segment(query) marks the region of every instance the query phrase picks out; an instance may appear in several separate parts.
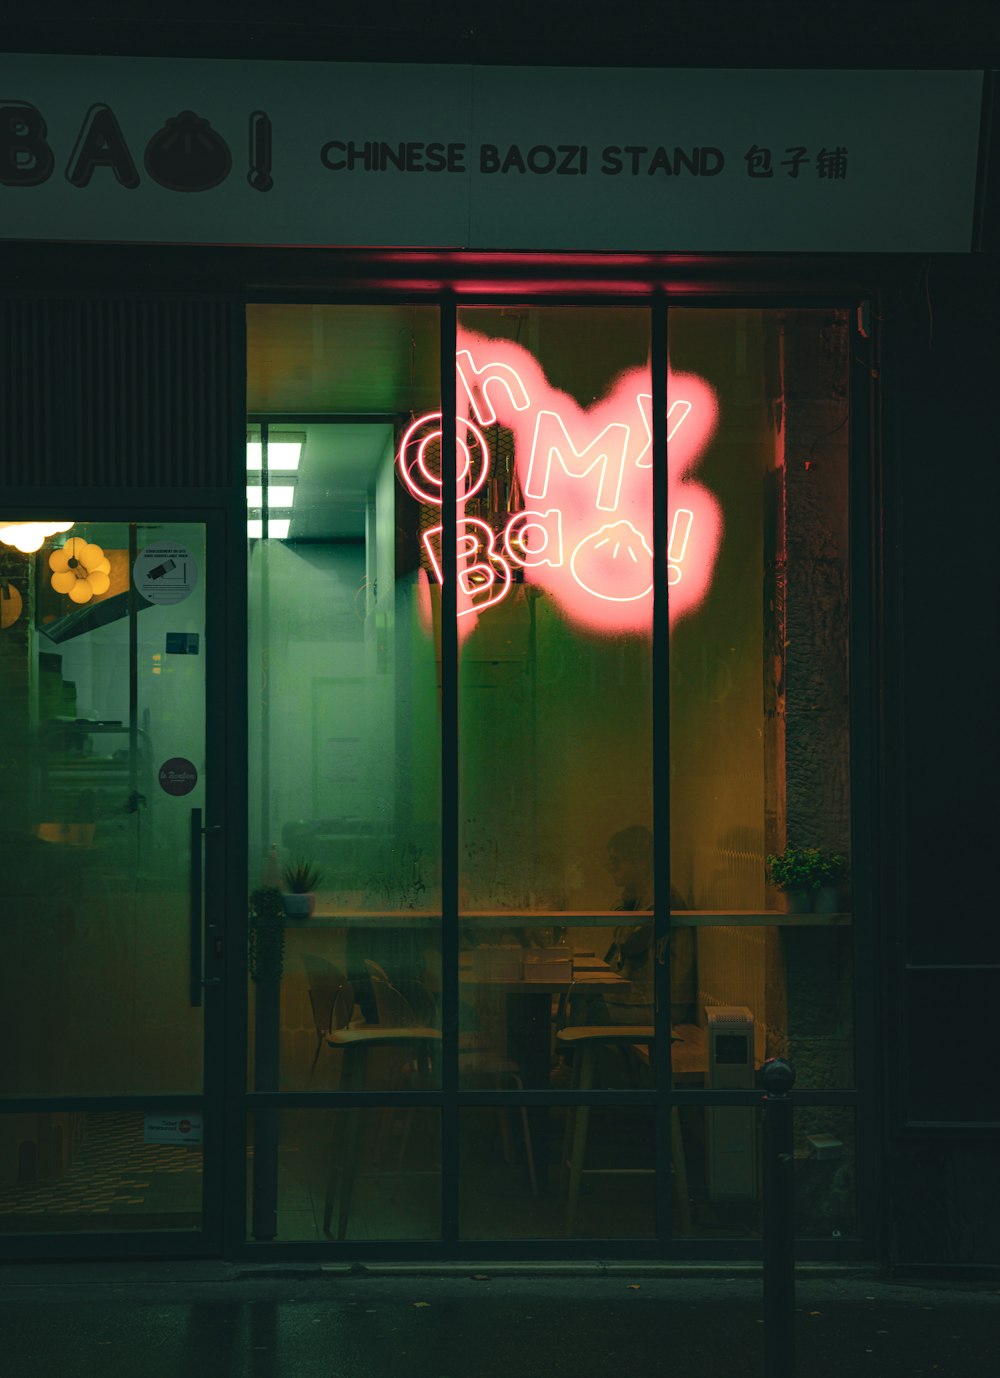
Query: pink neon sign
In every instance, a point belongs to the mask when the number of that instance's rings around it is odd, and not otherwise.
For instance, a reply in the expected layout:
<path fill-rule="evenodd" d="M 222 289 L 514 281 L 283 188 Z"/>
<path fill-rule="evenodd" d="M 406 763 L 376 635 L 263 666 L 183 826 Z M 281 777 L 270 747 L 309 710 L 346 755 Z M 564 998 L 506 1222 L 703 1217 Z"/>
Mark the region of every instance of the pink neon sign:
<path fill-rule="evenodd" d="M 549 384 L 538 362 L 524 347 L 459 329 L 457 358 L 458 408 L 457 465 L 463 504 L 480 492 L 488 477 L 490 460 L 484 428 L 498 423 L 513 432 L 515 467 L 525 506 L 508 517 L 500 534 L 479 517 L 458 517 L 458 615 L 465 618 L 501 601 L 510 591 L 515 566 L 523 570 L 523 579 L 546 590 L 573 620 L 598 632 L 648 632 L 652 618 L 652 401 L 647 370 L 637 368 L 620 375 L 606 396 L 587 410 Z M 668 372 L 668 575 L 671 623 L 700 604 L 710 586 L 723 523 L 718 503 L 691 475 L 717 421 L 715 393 L 700 376 Z M 428 458 L 440 438 L 440 412 L 415 420 L 403 437 L 396 461 L 400 479 L 417 500 L 440 508 L 442 485 Z M 424 532 L 423 540 L 434 577 L 442 583 L 441 524 Z"/>

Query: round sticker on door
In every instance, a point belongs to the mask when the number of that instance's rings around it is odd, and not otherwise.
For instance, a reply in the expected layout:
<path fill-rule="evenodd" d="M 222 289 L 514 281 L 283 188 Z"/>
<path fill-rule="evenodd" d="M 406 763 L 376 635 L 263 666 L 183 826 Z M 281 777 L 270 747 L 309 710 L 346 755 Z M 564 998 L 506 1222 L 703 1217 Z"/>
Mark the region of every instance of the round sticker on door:
<path fill-rule="evenodd" d="M 136 589 L 147 602 L 160 605 L 176 604 L 190 596 L 197 582 L 198 572 L 197 562 L 185 547 L 167 542 L 161 542 L 146 547 L 138 556 L 133 567 L 133 578 Z"/>
<path fill-rule="evenodd" d="M 190 793 L 197 785 L 198 773 L 194 763 L 184 758 L 171 758 L 160 766 L 158 775 L 160 787 L 169 795 L 180 796 Z"/>

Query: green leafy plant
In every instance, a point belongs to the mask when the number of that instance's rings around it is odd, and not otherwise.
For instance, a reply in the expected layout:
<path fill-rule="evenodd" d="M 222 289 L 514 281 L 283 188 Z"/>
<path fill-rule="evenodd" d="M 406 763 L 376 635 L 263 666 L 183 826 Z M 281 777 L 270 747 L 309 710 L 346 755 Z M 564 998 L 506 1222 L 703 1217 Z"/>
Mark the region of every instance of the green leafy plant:
<path fill-rule="evenodd" d="M 820 864 L 821 870 L 820 886 L 836 886 L 845 882 L 848 878 L 850 871 L 848 857 L 842 853 L 821 852 Z"/>
<path fill-rule="evenodd" d="M 274 887 L 262 887 L 251 893 L 249 901 L 248 954 L 249 973 L 254 982 L 281 982 L 283 972 L 286 914 L 282 893 Z"/>
<path fill-rule="evenodd" d="M 284 868 L 282 873 L 287 893 L 298 894 L 307 894 L 316 890 L 322 881 L 323 877 L 322 873 L 309 862 L 299 859 Z"/>
<path fill-rule="evenodd" d="M 766 857 L 766 867 L 771 884 L 780 891 L 814 891 L 824 887 L 837 885 L 847 878 L 849 869 L 847 857 L 840 853 L 831 853 L 818 848 L 799 848 L 788 846 L 780 854 L 771 854 Z"/>

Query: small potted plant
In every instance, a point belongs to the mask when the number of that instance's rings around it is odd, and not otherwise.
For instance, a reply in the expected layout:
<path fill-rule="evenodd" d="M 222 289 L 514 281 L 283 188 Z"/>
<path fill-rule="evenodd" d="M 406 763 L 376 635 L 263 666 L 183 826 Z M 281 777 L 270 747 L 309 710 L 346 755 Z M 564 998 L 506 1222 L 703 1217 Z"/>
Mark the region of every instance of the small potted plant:
<path fill-rule="evenodd" d="M 849 876 L 849 864 L 847 856 L 842 853 L 821 852 L 819 863 L 819 884 L 815 891 L 814 900 L 815 912 L 828 914 L 840 912 L 841 904 L 841 889 Z"/>
<path fill-rule="evenodd" d="M 801 848 L 788 845 L 780 854 L 771 854 L 766 857 L 767 874 L 771 884 L 786 895 L 786 908 L 788 913 L 810 913 L 813 908 L 813 895 L 819 884 L 819 865 L 820 851 L 816 848 Z"/>
<path fill-rule="evenodd" d="M 289 917 L 307 917 L 313 913 L 315 906 L 315 891 L 323 879 L 322 873 L 310 863 L 300 859 L 284 867 L 283 874 L 285 889 L 283 897 L 286 911 Z"/>

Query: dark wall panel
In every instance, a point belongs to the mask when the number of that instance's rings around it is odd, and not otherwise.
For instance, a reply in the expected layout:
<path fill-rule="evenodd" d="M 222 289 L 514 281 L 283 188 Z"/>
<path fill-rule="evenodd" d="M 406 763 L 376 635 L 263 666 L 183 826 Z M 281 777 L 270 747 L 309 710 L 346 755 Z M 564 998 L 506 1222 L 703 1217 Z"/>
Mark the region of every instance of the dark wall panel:
<path fill-rule="evenodd" d="M 1000 933 L 989 885 L 1000 817 L 1000 715 L 996 693 L 1000 677 L 1000 565 L 996 522 L 1000 504 L 1000 469 L 995 456 L 1000 275 L 994 259 L 938 259 L 914 276 L 909 293 L 886 307 L 885 388 L 887 576 L 890 594 L 887 612 L 887 721 L 894 754 L 888 783 L 891 822 L 900 846 L 889 868 L 890 913 L 902 962 L 917 965 L 1000 964 Z"/>
<path fill-rule="evenodd" d="M 63 485 L 102 488 L 168 486 L 202 488 L 241 482 L 238 436 L 242 435 L 244 407 L 244 330 L 242 305 L 226 300 L 101 297 L 73 300 L 8 297 L 0 301 L 0 472 L 5 486 Z"/>
<path fill-rule="evenodd" d="M 1000 585 L 996 517 L 1000 502 L 1000 468 L 995 461 L 1000 270 L 994 258 L 954 257 L 915 263 L 909 281 L 885 297 L 882 396 L 884 411 L 886 588 L 882 886 L 879 906 L 882 1067 L 887 1106 L 882 1209 L 888 1260 L 894 1267 L 996 1264 L 1000 1245 L 1000 1201 L 994 1188 L 1000 1165 L 1000 1103 L 995 1015 L 1000 999 L 1000 933 L 991 878 L 1000 814 L 1000 712 Z"/>

